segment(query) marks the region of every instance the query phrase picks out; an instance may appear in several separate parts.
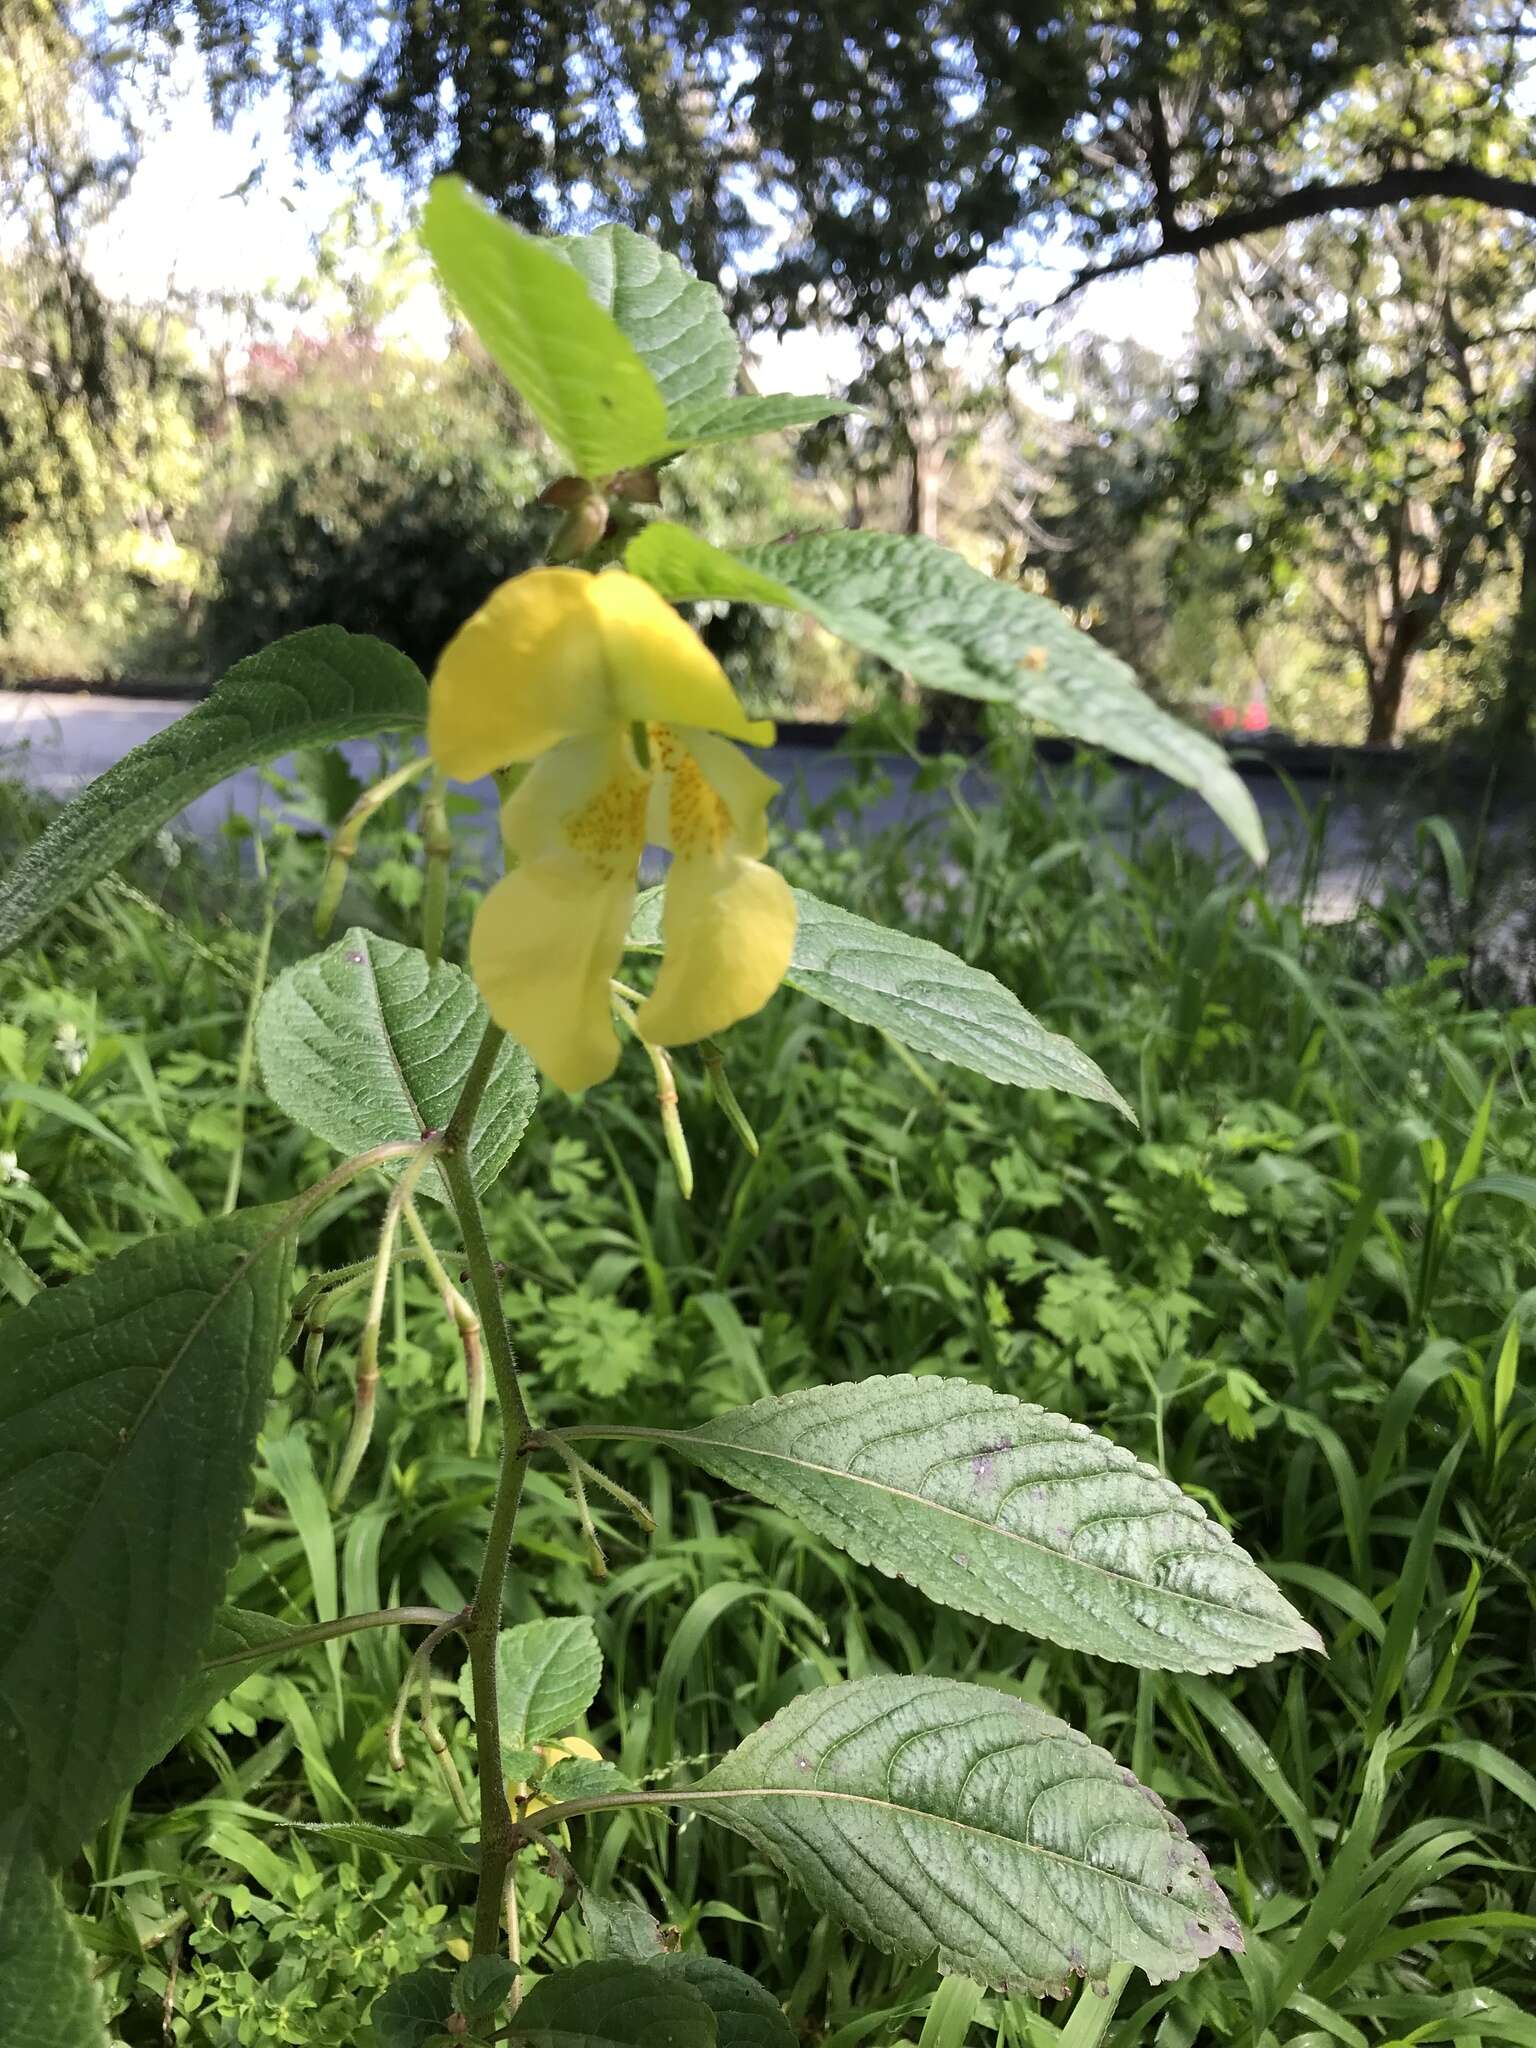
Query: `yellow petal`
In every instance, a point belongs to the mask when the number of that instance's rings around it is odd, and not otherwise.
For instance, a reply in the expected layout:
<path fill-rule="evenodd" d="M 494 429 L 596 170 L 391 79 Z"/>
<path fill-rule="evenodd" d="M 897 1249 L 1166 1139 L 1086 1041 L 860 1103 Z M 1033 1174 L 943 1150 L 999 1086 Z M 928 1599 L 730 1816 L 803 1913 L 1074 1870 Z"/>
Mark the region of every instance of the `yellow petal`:
<path fill-rule="evenodd" d="M 601 1761 L 601 1753 L 585 1738 L 573 1735 L 545 1744 L 538 1745 L 538 1754 L 551 1766 L 560 1761 L 570 1759 Z"/>
<path fill-rule="evenodd" d="M 695 633 L 650 585 L 620 570 L 598 575 L 571 568 L 540 568 L 508 581 L 467 621 L 444 650 L 433 679 L 427 735 L 432 755 L 449 775 L 468 780 L 510 763 L 531 761 L 564 739 L 652 719 L 696 725 L 763 745 L 773 738 L 772 724 L 747 720 L 723 671 Z"/>
<path fill-rule="evenodd" d="M 667 879 L 662 922 L 663 958 L 654 991 L 637 1013 L 637 1027 L 650 1043 L 675 1046 L 711 1036 L 761 1008 L 781 983 L 791 957 L 796 921 L 794 898 L 783 878 L 751 856 L 764 849 L 766 805 L 776 786 L 731 747 L 706 735 L 690 732 L 688 751 L 665 757 L 672 774 L 667 836 L 675 854 Z"/>
<path fill-rule="evenodd" d="M 627 723 L 655 721 L 697 726 L 757 745 L 771 744 L 775 730 L 771 721 L 751 721 L 746 716 L 723 669 L 695 632 L 651 585 L 618 569 L 589 579 L 591 601 L 598 619 L 618 713 Z"/>
<path fill-rule="evenodd" d="M 652 766 L 658 773 L 648 815 L 647 837 L 652 843 L 678 851 L 707 845 L 720 852 L 728 846 L 755 859 L 767 851 L 767 810 L 781 786 L 730 743 L 695 727 L 654 725 L 648 729 Z"/>
<path fill-rule="evenodd" d="M 634 897 L 637 861 L 643 848 L 647 779 L 636 770 L 624 732 L 565 742 L 532 767 L 503 810 L 504 839 L 521 864 L 490 891 L 479 908 L 470 938 L 469 965 L 494 1019 L 524 1046 L 548 1079 L 571 1093 L 607 1078 L 617 1063 L 619 1047 L 612 1023 L 609 981 L 620 961 Z"/>

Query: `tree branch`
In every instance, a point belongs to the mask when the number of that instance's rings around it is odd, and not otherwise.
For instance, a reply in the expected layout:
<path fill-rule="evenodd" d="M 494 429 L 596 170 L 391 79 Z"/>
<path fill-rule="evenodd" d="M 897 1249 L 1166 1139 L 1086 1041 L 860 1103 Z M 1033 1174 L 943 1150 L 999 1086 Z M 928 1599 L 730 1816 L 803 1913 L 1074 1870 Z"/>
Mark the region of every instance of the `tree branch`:
<path fill-rule="evenodd" d="M 1336 212 L 1360 211 L 1427 198 L 1463 199 L 1536 219 L 1536 180 L 1497 175 L 1466 164 L 1393 168 L 1374 178 L 1336 182 L 1315 179 L 1260 204 L 1234 209 L 1192 227 L 1165 226 L 1158 246 L 1130 251 L 1100 263 L 1084 266 L 1050 303 L 1048 310 L 1061 306 L 1092 282 L 1108 276 L 1125 274 L 1167 257 L 1198 254 L 1244 238 Z"/>

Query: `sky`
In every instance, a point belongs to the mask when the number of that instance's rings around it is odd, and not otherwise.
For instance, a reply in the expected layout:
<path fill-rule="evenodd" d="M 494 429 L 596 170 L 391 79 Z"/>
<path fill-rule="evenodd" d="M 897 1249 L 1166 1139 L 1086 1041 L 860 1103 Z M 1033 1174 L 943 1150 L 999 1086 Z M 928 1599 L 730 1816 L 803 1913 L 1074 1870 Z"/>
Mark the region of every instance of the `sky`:
<path fill-rule="evenodd" d="M 130 194 L 90 245 L 90 259 L 99 281 L 110 293 L 142 301 L 158 300 L 170 285 L 196 294 L 258 291 L 277 333 L 301 320 L 283 305 L 295 286 L 313 271 L 313 240 L 352 193 L 352 180 L 299 162 L 286 130 L 286 100 L 277 91 L 226 128 L 216 126 L 208 109 L 196 56 L 184 51 L 153 105 L 139 109 L 147 140 Z M 1060 331 L 1134 339 L 1171 357 L 1182 354 L 1191 333 L 1195 300 L 1192 263 L 1173 261 L 1091 285 L 1073 303 Z M 858 350 L 846 330 L 802 327 L 756 345 L 753 379 L 763 391 L 823 392 L 849 380 L 859 370 Z M 425 271 L 392 323 L 399 335 L 433 351 L 444 344 L 448 328 L 436 291 Z M 364 181 L 389 218 L 406 224 L 410 205 L 400 186 L 375 170 Z M 1050 297 L 1068 275 L 1064 263 L 1012 281 L 1009 294 Z M 244 189 L 258 167 L 261 180 Z"/>

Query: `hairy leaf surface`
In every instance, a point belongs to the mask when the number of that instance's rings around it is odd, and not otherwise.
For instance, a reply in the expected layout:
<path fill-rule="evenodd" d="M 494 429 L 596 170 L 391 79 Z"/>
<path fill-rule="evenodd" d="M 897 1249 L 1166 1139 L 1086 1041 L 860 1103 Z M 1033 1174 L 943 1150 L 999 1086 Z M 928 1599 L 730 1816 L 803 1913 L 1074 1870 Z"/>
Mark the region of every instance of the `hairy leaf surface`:
<path fill-rule="evenodd" d="M 664 400 L 669 429 L 677 411 L 727 400 L 736 384 L 741 358 L 740 345 L 716 288 L 689 273 L 675 257 L 627 227 L 610 223 L 589 234 L 553 237 L 549 243 L 578 272 L 591 298 L 615 323 L 646 368 Z M 662 450 L 662 437 L 647 452 L 653 455 Z"/>
<path fill-rule="evenodd" d="M 1250 1558 L 1193 1498 L 1122 1446 L 1034 1404 L 953 1378 L 896 1376 L 804 1389 L 728 1413 L 692 1430 L 661 1433 L 664 1441 L 725 1481 L 781 1507 L 865 1564 L 911 1582 L 939 1602 L 1080 1651 L 1147 1668 L 1203 1673 L 1252 1665 L 1289 1650 L 1322 1647 L 1319 1637 Z"/>
<path fill-rule="evenodd" d="M 369 2012 L 369 2023 L 380 2048 L 422 2048 L 445 2037 L 446 2026 L 453 2014 L 453 1974 L 431 1965 L 398 1979 L 375 2000 Z"/>
<path fill-rule="evenodd" d="M 221 1607 L 209 1635 L 202 1647 L 198 1667 L 188 1677 L 166 1719 L 163 1745 L 166 1750 L 205 1719 L 211 1708 L 260 1668 L 265 1657 L 280 1655 L 296 1628 L 261 1613 L 233 1607 Z M 263 1653 L 224 1663 L 216 1661 L 249 1649 Z"/>
<path fill-rule="evenodd" d="M 1135 1121 L 1132 1111 L 1093 1060 L 1068 1039 L 1045 1029 L 993 975 L 972 967 L 938 945 L 884 926 L 795 888 L 797 927 L 786 983 L 854 1021 L 876 1027 L 906 1046 L 999 1082 L 1023 1088 L 1046 1088 L 1106 1103 Z M 639 898 L 627 942 L 633 950 L 661 950 L 662 891 L 656 888 Z"/>
<path fill-rule="evenodd" d="M 794 2048 L 799 2037 L 770 1991 L 740 1970 L 713 1957 L 694 1953 L 665 1954 L 653 1960 L 649 1966 L 692 1987 L 704 2000 L 716 2018 L 718 2048 Z"/>
<path fill-rule="evenodd" d="M 852 531 L 818 533 L 724 552 L 679 527 L 656 521 L 627 546 L 625 564 L 675 602 L 699 598 L 792 605 L 853 645 L 884 659 L 926 687 L 1011 705 L 1027 718 L 1143 763 L 1196 790 L 1255 861 L 1267 857 L 1257 805 L 1217 744 L 1150 700 L 1125 662 L 1076 627 L 1051 600 L 975 570 L 960 555 L 919 537 Z M 761 588 L 764 577 L 783 594 L 769 598 Z"/>
<path fill-rule="evenodd" d="M 0 1376 L 0 1784 L 29 1819 L 46 1859 L 62 1863 L 179 1732 L 168 1722 L 209 1641 L 248 1497 L 255 1442 L 286 1317 L 291 1249 L 283 1207 L 251 1211 L 139 1244 L 83 1277 L 42 1293 L 5 1323 L 5 1370 Z"/>
<path fill-rule="evenodd" d="M 53 1881 L 28 1835 L 23 1814 L 19 1810 L 0 1822 L 0 2039 L 10 2048 L 107 2048 L 108 2037 L 84 1947 Z"/>
<path fill-rule="evenodd" d="M 327 625 L 292 634 L 230 669 L 203 702 L 115 764 L 68 805 L 11 869 L 0 894 L 0 954 L 10 950 L 49 914 L 79 895 L 200 795 L 236 772 L 293 751 L 423 725 L 427 685 L 410 659 L 376 639 Z"/>
<path fill-rule="evenodd" d="M 801 1697 L 749 1737 L 687 1796 L 701 1813 L 740 1832 L 783 1867 L 811 1900 L 881 1948 L 919 1961 L 937 1952 L 940 1966 L 993 1986 L 1060 1994 L 1074 1974 L 1098 1979 L 1119 1962 L 1137 1965 L 1155 1982 L 1181 1974 L 1222 1948 L 1241 1949 L 1241 1931 L 1202 1854 L 1151 1791 L 1065 1723 L 1017 1699 L 976 1685 L 925 1677 L 879 1677 L 837 1685 Z"/>
<path fill-rule="evenodd" d="M 648 453 L 653 460 L 700 445 L 722 442 L 801 425 L 854 410 L 847 403 L 818 397 L 735 395 L 740 366 L 740 346 L 717 289 L 689 273 L 674 256 L 623 225 L 611 224 L 586 235 L 553 237 L 549 242 L 579 271 L 597 305 L 612 318 L 649 371 L 666 403 L 666 435 Z"/>
<path fill-rule="evenodd" d="M 499 1725 L 504 1751 L 525 1748 L 569 1731 L 591 1705 L 602 1679 L 602 1658 L 593 1624 L 588 1617 L 550 1617 L 503 1629 L 498 1637 L 496 1660 Z M 460 1697 L 468 1716 L 474 1717 L 472 1675 L 466 1662 L 460 1681 Z"/>
<path fill-rule="evenodd" d="M 413 1140 L 446 1126 L 474 1058 L 488 1017 L 471 977 L 448 961 L 429 968 L 423 952 L 355 928 L 334 945 L 287 970 L 268 988 L 257 1015 L 256 1044 L 268 1092 L 284 1112 L 349 1156 L 391 1140 Z M 477 1121 L 469 1156 L 477 1190 L 483 1192 L 496 1181 L 521 1140 L 537 1099 L 537 1076 L 527 1053 L 507 1039 L 497 1057 Z M 417 1183 L 421 1190 L 446 1203 L 447 1189 L 435 1165 Z M 397 1175 L 404 1162 L 396 1160 L 382 1170 Z"/>
<path fill-rule="evenodd" d="M 541 2048 L 715 2048 L 717 2031 L 714 2011 L 698 1989 L 683 1978 L 664 1974 L 656 1965 L 613 1959 L 581 1963 L 541 1979 L 525 1998 L 517 2016 L 516 2036 Z"/>
<path fill-rule="evenodd" d="M 852 404 L 830 398 L 789 394 L 742 395 L 716 400 L 707 400 L 669 413 L 669 436 L 677 450 L 811 425 L 823 419 L 844 416 L 857 410 Z"/>
<path fill-rule="evenodd" d="M 580 1910 L 597 1958 L 645 1962 L 654 1960 L 667 1951 L 660 1925 L 643 1907 L 628 1900 L 603 1898 L 587 1889 L 581 1895 Z M 677 1937 L 674 1929 L 671 1939 L 675 1945 Z"/>

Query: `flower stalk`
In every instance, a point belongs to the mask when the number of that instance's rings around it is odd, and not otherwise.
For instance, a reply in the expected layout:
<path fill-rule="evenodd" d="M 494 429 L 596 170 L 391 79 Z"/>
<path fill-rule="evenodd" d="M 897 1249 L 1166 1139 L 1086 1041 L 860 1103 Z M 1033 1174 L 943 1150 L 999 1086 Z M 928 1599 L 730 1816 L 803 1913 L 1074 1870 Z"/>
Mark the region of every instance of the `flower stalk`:
<path fill-rule="evenodd" d="M 422 753 L 368 788 L 349 809 L 335 832 L 314 915 L 314 928 L 317 938 L 323 939 L 328 935 L 338 909 L 352 862 L 368 822 L 394 795 L 433 767 L 430 755 Z"/>

